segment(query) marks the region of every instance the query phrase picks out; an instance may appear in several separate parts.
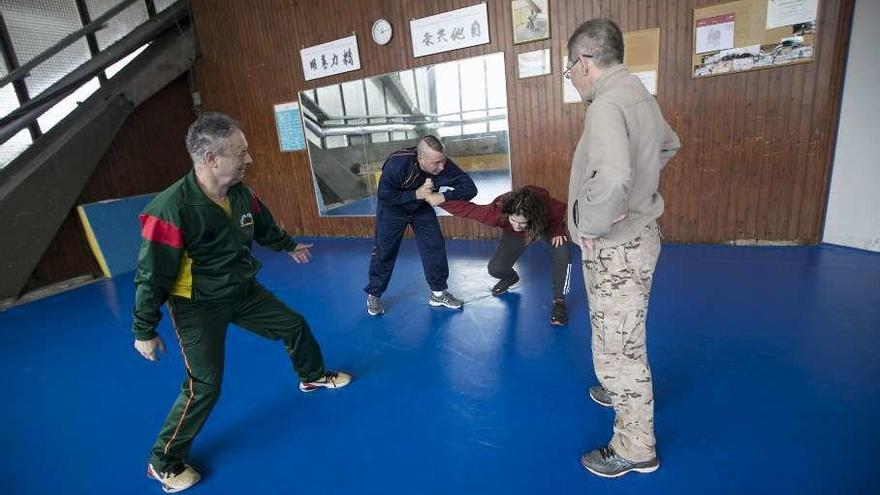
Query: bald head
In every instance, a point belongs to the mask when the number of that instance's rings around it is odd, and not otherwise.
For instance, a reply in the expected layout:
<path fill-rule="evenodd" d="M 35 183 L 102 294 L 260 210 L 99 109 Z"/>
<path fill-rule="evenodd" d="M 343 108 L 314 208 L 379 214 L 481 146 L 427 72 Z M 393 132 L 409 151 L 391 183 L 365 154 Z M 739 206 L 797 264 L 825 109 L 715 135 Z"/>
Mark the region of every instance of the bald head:
<path fill-rule="evenodd" d="M 430 149 L 431 150 L 444 153 L 445 155 L 445 148 L 442 142 L 436 136 L 432 135 L 426 135 L 421 138 L 418 143 L 417 147 L 419 152 Z"/>

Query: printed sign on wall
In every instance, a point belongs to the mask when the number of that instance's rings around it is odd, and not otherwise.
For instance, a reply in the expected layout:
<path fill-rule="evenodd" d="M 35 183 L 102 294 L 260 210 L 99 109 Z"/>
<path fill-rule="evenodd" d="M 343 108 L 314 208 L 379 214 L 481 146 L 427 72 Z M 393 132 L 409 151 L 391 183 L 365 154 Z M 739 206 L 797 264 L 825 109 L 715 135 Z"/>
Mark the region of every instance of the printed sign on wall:
<path fill-rule="evenodd" d="M 307 81 L 351 71 L 357 70 L 361 68 L 356 34 L 348 37 L 302 49 L 301 54 L 302 63 L 305 79 Z"/>
<path fill-rule="evenodd" d="M 735 14 L 726 14 L 698 20 L 696 25 L 695 42 L 695 51 L 697 54 L 734 48 Z"/>
<path fill-rule="evenodd" d="M 411 21 L 411 33 L 414 58 L 489 43 L 489 31 L 487 9 L 486 2 L 475 5 Z"/>

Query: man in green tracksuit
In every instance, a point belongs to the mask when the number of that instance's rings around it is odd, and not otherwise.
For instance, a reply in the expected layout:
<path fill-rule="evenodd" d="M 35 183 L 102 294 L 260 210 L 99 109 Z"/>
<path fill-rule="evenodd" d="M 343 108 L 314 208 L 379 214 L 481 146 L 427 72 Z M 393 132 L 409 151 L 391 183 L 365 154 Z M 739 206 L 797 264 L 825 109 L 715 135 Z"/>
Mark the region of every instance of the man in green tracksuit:
<path fill-rule="evenodd" d="M 345 373 L 325 370 L 320 348 L 303 317 L 289 308 L 258 283 L 255 277 L 261 265 L 251 254 L 252 240 L 277 251 L 287 251 L 297 263 L 309 262 L 311 244 L 299 244 L 275 223 L 270 212 L 258 197 L 240 182 L 251 161 L 244 135 L 236 122 L 228 116 L 217 113 L 204 113 L 190 127 L 185 141 L 193 162 L 193 170 L 160 194 L 146 207 L 140 217 L 143 237 L 135 279 L 136 291 L 133 330 L 137 352 L 153 362 L 166 347 L 155 329 L 161 317 L 160 306 L 166 302 L 183 356 L 187 374 L 178 397 L 167 417 L 151 453 L 147 474 L 161 482 L 166 493 L 181 491 L 196 483 L 201 476 L 185 461 L 193 440 L 207 419 L 220 394 L 223 370 L 226 330 L 230 322 L 269 339 L 282 340 L 300 380 L 299 388 L 305 392 L 346 386 L 352 377 Z"/>

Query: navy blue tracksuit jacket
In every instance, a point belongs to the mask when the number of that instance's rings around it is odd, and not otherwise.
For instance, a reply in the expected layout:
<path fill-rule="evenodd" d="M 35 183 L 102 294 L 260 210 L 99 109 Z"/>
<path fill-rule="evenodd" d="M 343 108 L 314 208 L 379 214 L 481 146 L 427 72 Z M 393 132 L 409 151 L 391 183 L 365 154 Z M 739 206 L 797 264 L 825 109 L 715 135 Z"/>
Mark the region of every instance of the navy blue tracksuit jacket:
<path fill-rule="evenodd" d="M 471 200 L 478 191 L 472 179 L 451 160 L 447 159 L 444 169 L 439 175 L 433 176 L 422 171 L 417 161 L 417 148 L 409 148 L 392 153 L 384 163 L 378 189 L 375 242 L 369 269 L 369 282 L 364 291 L 380 298 L 388 286 L 406 227 L 411 224 L 418 246 L 426 278 L 431 289 L 437 291 L 447 289 L 448 265 L 444 240 L 434 209 L 425 201 L 415 199 L 415 191 L 430 177 L 437 188 L 444 186 L 452 188 L 443 193 L 446 200 Z"/>

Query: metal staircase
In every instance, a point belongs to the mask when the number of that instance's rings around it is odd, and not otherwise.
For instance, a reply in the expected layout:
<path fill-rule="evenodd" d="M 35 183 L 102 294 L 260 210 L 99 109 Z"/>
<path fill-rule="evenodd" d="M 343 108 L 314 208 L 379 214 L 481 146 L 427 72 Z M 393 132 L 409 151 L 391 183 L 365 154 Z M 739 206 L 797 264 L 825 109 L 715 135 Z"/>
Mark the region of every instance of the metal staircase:
<path fill-rule="evenodd" d="M 0 120 L 0 145 L 25 131 L 30 133 L 34 143 L 0 170 L 0 301 L 17 298 L 97 165 L 122 125 L 135 108 L 191 68 L 197 52 L 197 41 L 192 25 L 188 1 L 181 0 L 157 12 L 153 0 L 121 0 L 118 4 L 29 61 L 18 67 L 4 22 L 0 22 L 3 46 L 8 72 L 0 81 L 0 90 L 12 84 L 21 105 Z M 28 98 L 24 81 L 36 68 L 83 38 L 89 38 L 92 57 L 34 97 Z M 145 5 L 149 14 L 146 21 L 103 50 L 97 50 L 93 36 L 114 16 L 138 2 Z M 88 81 L 98 77 L 101 86 L 70 113 L 45 133 L 39 132 L 38 118 Z M 108 79 L 104 70 L 149 44 L 120 71 Z M 82 10 L 86 7 L 86 0 L 75 0 Z"/>

